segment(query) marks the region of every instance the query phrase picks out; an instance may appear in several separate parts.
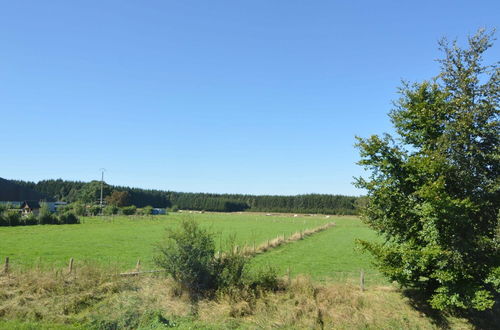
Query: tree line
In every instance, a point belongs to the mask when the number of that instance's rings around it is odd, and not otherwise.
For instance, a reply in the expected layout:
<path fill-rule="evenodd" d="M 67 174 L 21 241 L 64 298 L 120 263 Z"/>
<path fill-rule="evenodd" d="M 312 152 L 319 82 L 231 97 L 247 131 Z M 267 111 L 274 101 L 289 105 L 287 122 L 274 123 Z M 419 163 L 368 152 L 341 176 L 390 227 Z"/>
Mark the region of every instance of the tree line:
<path fill-rule="evenodd" d="M 339 195 L 317 194 L 312 194 L 289 196 L 230 194 L 189 193 L 127 187 L 123 186 L 114 186 L 103 183 L 103 196 L 112 204 L 122 206 L 134 205 L 139 208 L 150 206 L 161 208 L 174 208 L 190 210 L 229 212 L 242 211 L 275 212 L 341 214 L 350 215 L 357 214 L 360 206 L 364 199 L 359 197 Z M 52 199 L 69 202 L 80 202 L 90 204 L 95 204 L 100 200 L 101 181 L 92 181 L 87 183 L 79 181 L 58 180 L 44 180 L 37 182 L 13 181 L 17 184 L 31 189 Z M 125 198 L 119 202 L 113 199 L 119 198 L 115 192 L 126 192 Z"/>

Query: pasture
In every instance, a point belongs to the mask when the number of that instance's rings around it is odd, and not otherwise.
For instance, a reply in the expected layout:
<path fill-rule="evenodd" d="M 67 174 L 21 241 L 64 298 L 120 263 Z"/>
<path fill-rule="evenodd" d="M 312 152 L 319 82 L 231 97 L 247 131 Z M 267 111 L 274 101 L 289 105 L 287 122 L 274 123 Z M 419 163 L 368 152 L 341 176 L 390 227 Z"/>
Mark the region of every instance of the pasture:
<path fill-rule="evenodd" d="M 251 266 L 256 269 L 270 265 L 276 267 L 281 275 L 289 271 L 292 277 L 301 274 L 305 274 L 318 281 L 355 282 L 359 281 L 360 271 L 364 271 L 366 284 L 386 284 L 387 280 L 370 264 L 372 260 L 370 255 L 359 250 L 355 243 L 355 239 L 377 240 L 377 235 L 357 218 L 351 217 L 338 217 L 333 220 L 337 225 L 325 231 L 318 233 L 307 239 L 284 245 L 253 258 Z"/>
<path fill-rule="evenodd" d="M 183 218 L 192 217 L 217 236 L 217 248 L 223 250 L 227 248 L 228 239 L 233 238 L 236 244 L 249 246 L 258 245 L 278 236 L 289 236 L 298 231 L 315 228 L 329 222 L 335 222 L 336 226 L 325 231 L 296 242 L 290 243 L 255 257 L 251 264 L 253 269 L 268 265 L 276 267 L 281 276 L 290 267 L 292 275 L 305 274 L 319 280 L 332 279 L 343 282 L 347 278 L 359 278 L 359 269 L 364 269 L 369 283 L 378 275 L 371 265 L 369 256 L 355 250 L 355 238 L 374 239 L 376 235 L 355 217 L 298 216 L 282 215 L 267 216 L 263 214 L 243 213 L 210 213 L 198 214 L 174 213 L 169 215 L 144 217 L 139 216 L 91 217 L 82 218 L 82 224 L 76 225 L 13 227 L 0 227 L 0 257 L 9 256 L 12 267 L 24 268 L 39 267 L 43 269 L 65 266 L 70 258 L 75 258 L 75 264 L 90 263 L 116 268 L 121 271 L 134 268 L 139 258 L 143 269 L 154 269 L 152 260 L 155 245 L 164 237 L 165 228 L 177 226 Z"/>
<path fill-rule="evenodd" d="M 355 239 L 377 239 L 376 234 L 354 217 L 294 217 L 289 215 L 269 216 L 248 213 L 236 214 L 178 214 L 150 217 L 86 217 L 80 225 L 9 227 L 0 228 L 0 256 L 11 257 L 12 274 L 0 278 L 0 312 L 4 316 L 0 323 L 0 329 L 79 328 L 106 326 L 118 328 L 147 321 L 148 328 L 163 327 L 158 319 L 147 320 L 152 311 L 158 311 L 180 329 L 205 328 L 213 329 L 228 328 L 320 328 L 322 324 L 330 324 L 337 328 L 408 328 L 411 323 L 417 328 L 437 328 L 435 321 L 416 310 L 394 287 L 389 285 L 372 266 L 370 256 L 356 249 Z M 189 300 L 179 296 L 172 281 L 161 276 L 118 277 L 109 275 L 109 267 L 117 267 L 111 271 L 132 269 L 140 257 L 144 269 L 151 269 L 155 243 L 162 239 L 165 228 L 178 226 L 181 220 L 190 216 L 217 235 L 223 250 L 225 240 L 232 236 L 237 244 L 246 245 L 258 244 L 282 235 L 288 236 L 297 231 L 314 228 L 333 221 L 335 226 L 297 241 L 291 242 L 255 256 L 250 263 L 251 272 L 271 265 L 283 276 L 290 268 L 291 278 L 284 291 L 270 292 L 254 299 L 250 305 L 243 296 L 224 295 L 215 300 L 204 300 L 199 302 L 197 315 L 193 315 Z M 445 317 L 443 321 L 451 327 L 468 329 L 474 327 L 464 318 Z M 70 257 L 75 258 L 76 277 L 59 270 L 66 266 Z M 358 286 L 360 268 L 365 271 L 367 288 L 363 293 Z M 495 323 L 488 318 L 485 322 Z"/>

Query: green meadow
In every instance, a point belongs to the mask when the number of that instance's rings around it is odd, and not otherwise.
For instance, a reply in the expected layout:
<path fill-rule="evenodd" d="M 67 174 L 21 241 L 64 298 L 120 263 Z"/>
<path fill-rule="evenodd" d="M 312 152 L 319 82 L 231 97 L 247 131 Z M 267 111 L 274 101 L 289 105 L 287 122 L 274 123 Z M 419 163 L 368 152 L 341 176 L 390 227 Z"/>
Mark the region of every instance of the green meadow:
<path fill-rule="evenodd" d="M 139 258 L 144 267 L 151 268 L 155 245 L 161 240 L 167 228 L 177 226 L 183 218 L 193 218 L 198 221 L 206 228 L 215 234 L 217 247 L 222 250 L 226 248 L 229 240 L 233 239 L 237 245 L 258 245 L 279 235 L 288 236 L 298 231 L 316 227 L 336 219 L 319 216 L 304 217 L 282 216 L 267 216 L 260 214 L 223 214 L 219 213 L 189 214 L 176 213 L 172 215 L 143 217 L 138 216 L 94 217 L 84 217 L 80 225 L 55 225 L 8 227 L 0 227 L 0 257 L 8 256 L 12 266 L 30 267 L 36 266 L 41 268 L 66 265 L 70 257 L 74 258 L 76 263 L 88 261 L 124 269 L 133 268 Z"/>
<path fill-rule="evenodd" d="M 357 239 L 370 240 L 377 240 L 377 235 L 357 218 L 353 217 L 340 217 L 334 219 L 336 226 L 302 240 L 281 246 L 266 253 L 258 255 L 252 259 L 251 267 L 257 269 L 270 265 L 276 268 L 281 276 L 289 272 L 292 277 L 301 274 L 309 275 L 312 279 L 324 282 L 332 281 L 339 282 L 351 282 L 359 280 L 360 272 L 363 271 L 366 284 L 386 284 L 387 280 L 373 268 L 371 256 L 360 250 L 355 243 Z"/>

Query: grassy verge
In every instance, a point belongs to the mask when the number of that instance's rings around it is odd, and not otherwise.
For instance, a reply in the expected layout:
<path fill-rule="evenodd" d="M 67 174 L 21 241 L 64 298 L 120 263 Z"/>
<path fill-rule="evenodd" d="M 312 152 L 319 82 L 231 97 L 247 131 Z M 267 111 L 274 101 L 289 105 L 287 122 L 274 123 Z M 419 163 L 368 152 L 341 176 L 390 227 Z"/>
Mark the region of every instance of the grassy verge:
<path fill-rule="evenodd" d="M 282 290 L 250 295 L 244 292 L 221 294 L 214 299 L 199 301 L 195 309 L 187 297 L 168 278 L 152 276 L 125 278 L 113 276 L 100 267 L 87 267 L 72 275 L 33 270 L 0 276 L 0 329 L 61 329 L 65 328 L 103 329 L 124 328 L 157 329 L 171 327 L 182 329 L 250 329 L 263 328 L 312 329 L 316 328 L 337 329 L 435 329 L 445 326 L 453 328 L 469 329 L 475 326 L 466 319 L 442 314 L 438 320 L 413 307 L 412 302 L 391 286 L 373 286 L 362 292 L 355 286 L 343 284 L 319 284 L 299 275 L 283 286 Z M 485 326 L 494 324 L 484 323 Z"/>

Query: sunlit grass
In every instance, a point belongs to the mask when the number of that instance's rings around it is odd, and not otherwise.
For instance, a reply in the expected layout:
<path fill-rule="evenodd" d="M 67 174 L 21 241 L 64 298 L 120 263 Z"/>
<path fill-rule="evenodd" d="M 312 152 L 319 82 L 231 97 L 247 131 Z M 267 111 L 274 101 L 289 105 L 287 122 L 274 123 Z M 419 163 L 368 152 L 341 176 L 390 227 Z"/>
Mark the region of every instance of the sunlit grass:
<path fill-rule="evenodd" d="M 37 266 L 41 267 L 64 266 L 70 258 L 75 258 L 75 264 L 85 261 L 91 261 L 124 269 L 134 268 L 139 258 L 144 269 L 153 267 L 152 259 L 155 244 L 161 240 L 167 227 L 177 226 L 183 218 L 192 217 L 215 234 L 217 248 L 224 249 L 229 238 L 234 236 L 235 244 L 248 245 L 259 244 L 278 235 L 290 235 L 294 232 L 318 226 L 330 221 L 323 216 L 312 217 L 268 216 L 260 214 L 176 214 L 164 216 L 136 217 L 100 217 L 82 218 L 82 225 L 54 225 L 0 228 L 0 257 L 10 256 L 12 266 L 30 267 Z"/>

